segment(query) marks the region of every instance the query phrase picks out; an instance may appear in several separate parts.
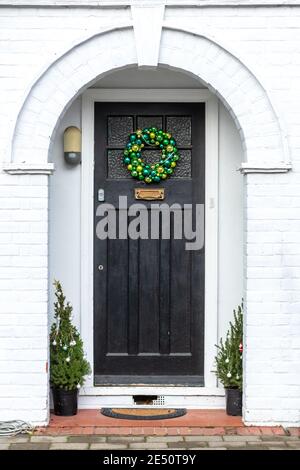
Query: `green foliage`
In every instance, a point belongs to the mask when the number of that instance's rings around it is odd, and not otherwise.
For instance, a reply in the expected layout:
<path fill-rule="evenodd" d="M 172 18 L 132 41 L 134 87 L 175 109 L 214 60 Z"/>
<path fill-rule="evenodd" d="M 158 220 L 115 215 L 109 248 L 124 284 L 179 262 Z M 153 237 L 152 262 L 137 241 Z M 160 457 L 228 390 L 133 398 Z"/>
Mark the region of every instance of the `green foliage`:
<path fill-rule="evenodd" d="M 76 327 L 72 325 L 71 321 L 72 307 L 69 302 L 65 303 L 65 297 L 62 290 L 62 287 L 59 281 L 54 281 L 56 301 L 54 304 L 55 314 L 55 320 L 51 327 L 50 338 L 50 380 L 51 386 L 68 390 L 73 390 L 83 385 L 85 376 L 91 371 L 88 361 L 84 358 L 83 343 Z"/>
<path fill-rule="evenodd" d="M 224 386 L 226 388 L 237 388 L 242 391 L 243 368 L 242 364 L 243 340 L 243 304 L 240 304 L 237 309 L 233 311 L 234 317 L 234 321 L 230 322 L 230 326 L 226 336 L 225 343 L 221 337 L 220 344 L 217 346 L 218 350 L 215 360 L 217 369 L 215 371 L 218 378 Z"/>

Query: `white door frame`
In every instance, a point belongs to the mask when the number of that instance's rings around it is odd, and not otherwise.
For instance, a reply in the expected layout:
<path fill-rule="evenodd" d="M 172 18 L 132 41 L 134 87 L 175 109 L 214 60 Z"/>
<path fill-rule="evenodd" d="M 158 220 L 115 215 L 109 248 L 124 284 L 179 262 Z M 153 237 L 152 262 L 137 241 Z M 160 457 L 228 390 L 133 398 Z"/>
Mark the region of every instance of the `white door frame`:
<path fill-rule="evenodd" d="M 223 395 L 223 390 L 217 387 L 217 381 L 213 371 L 214 367 L 215 347 L 218 337 L 218 99 L 206 89 L 90 89 L 82 94 L 82 160 L 81 183 L 81 334 L 85 345 L 87 356 L 92 368 L 92 374 L 88 377 L 84 386 L 81 390 L 81 395 L 105 396 L 143 394 L 156 394 L 186 396 Z M 157 387 L 145 386 L 94 386 L 93 355 L 93 255 L 94 197 L 94 102 L 202 102 L 206 103 L 205 184 L 205 327 L 204 350 L 204 387 L 166 386 Z"/>

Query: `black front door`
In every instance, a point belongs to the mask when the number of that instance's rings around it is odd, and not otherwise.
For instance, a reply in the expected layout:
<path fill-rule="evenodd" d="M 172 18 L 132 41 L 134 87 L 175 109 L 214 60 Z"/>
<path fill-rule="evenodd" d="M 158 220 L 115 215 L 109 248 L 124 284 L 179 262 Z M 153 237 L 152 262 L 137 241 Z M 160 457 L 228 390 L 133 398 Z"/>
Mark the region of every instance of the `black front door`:
<path fill-rule="evenodd" d="M 160 230 L 157 239 L 116 239 L 100 240 L 96 235 L 96 226 L 99 219 L 96 215 L 96 210 L 99 205 L 98 190 L 103 188 L 105 203 L 113 204 L 119 214 L 119 196 L 127 196 L 128 205 L 139 202 L 145 204 L 147 214 L 153 202 L 159 205 L 160 201 L 135 201 L 134 188 L 164 188 L 165 194 L 164 204 L 204 204 L 205 163 L 205 104 L 135 103 L 95 103 L 95 161 L 94 184 L 95 234 L 94 245 L 94 385 L 111 384 L 143 384 L 204 385 L 204 248 L 197 250 L 186 250 L 186 239 L 175 239 L 172 235 L 172 215 L 170 239 L 162 239 Z M 176 140 L 181 158 L 172 177 L 155 185 L 148 185 L 131 177 L 123 162 L 123 153 L 129 134 L 137 128 L 156 127 L 171 133 Z M 144 148 L 142 157 L 151 163 L 160 159 L 160 152 L 152 148 Z"/>

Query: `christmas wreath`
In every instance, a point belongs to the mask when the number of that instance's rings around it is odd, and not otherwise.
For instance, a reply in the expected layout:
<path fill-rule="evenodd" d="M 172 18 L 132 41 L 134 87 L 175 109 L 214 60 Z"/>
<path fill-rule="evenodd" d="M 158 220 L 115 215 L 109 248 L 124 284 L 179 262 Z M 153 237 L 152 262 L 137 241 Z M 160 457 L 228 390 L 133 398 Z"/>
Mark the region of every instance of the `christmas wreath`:
<path fill-rule="evenodd" d="M 149 128 L 139 129 L 129 135 L 128 142 L 124 151 L 124 157 L 123 161 L 130 173 L 132 177 L 147 183 L 158 183 L 162 180 L 166 179 L 172 175 L 175 168 L 180 157 L 175 140 L 170 133 L 159 130 L 154 127 Z M 143 161 L 142 155 L 142 151 L 145 146 L 150 146 L 161 149 L 161 159 L 156 163 L 149 165 Z"/>

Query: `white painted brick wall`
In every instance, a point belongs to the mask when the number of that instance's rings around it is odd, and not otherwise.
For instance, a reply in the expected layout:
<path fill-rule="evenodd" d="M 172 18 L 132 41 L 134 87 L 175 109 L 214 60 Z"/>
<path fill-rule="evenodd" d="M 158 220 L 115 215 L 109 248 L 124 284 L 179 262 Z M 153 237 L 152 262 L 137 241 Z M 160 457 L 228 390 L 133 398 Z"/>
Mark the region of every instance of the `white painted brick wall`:
<path fill-rule="evenodd" d="M 245 250 L 246 264 L 245 271 L 247 316 L 245 328 L 246 336 L 245 369 L 245 419 L 251 423 L 299 422 L 299 395 L 300 385 L 299 362 L 300 354 L 298 338 L 299 334 L 299 314 L 300 300 L 299 291 L 300 257 L 297 255 L 300 247 L 299 226 L 300 202 L 296 192 L 288 186 L 288 181 L 296 175 L 291 173 L 286 175 L 248 175 L 246 184 L 247 202 L 245 209 L 248 214 L 245 236 L 246 242 Z"/>
<path fill-rule="evenodd" d="M 214 76 L 214 67 L 225 67 L 235 87 L 220 82 L 224 96 L 231 106 L 239 110 L 239 115 L 232 114 L 238 127 L 243 127 L 249 156 L 260 160 L 275 152 L 279 133 L 274 126 L 273 116 L 261 95 L 261 90 L 265 90 L 286 130 L 293 171 L 282 175 L 246 175 L 245 212 L 248 218 L 245 228 L 245 279 L 247 311 L 246 321 L 245 386 L 245 418 L 247 423 L 278 424 L 300 423 L 299 401 L 300 383 L 300 167 L 300 93 L 299 89 L 300 67 L 300 7 L 256 8 L 250 6 L 241 8 L 166 8 L 165 23 L 176 28 L 189 30 L 211 39 L 232 53 L 261 81 L 262 89 L 234 61 L 226 62 L 218 47 L 210 45 L 210 53 L 216 54 L 211 70 L 201 70 L 203 55 L 207 52 L 205 40 L 199 43 L 199 49 L 194 50 L 192 36 L 183 40 L 179 33 L 173 32 L 163 38 L 164 53 L 180 57 L 180 46 L 191 50 L 181 55 L 182 66 L 188 62 L 209 78 Z M 47 345 L 47 269 L 48 191 L 47 176 L 11 176 L 1 172 L 0 177 L 0 419 L 24 419 L 36 422 L 46 422 L 48 414 Z M 21 106 L 33 84 L 50 65 L 73 46 L 102 31 L 130 21 L 130 9 L 94 8 L 59 9 L 54 8 L 0 8 L 0 161 L 8 161 L 14 124 Z M 37 159 L 48 146 L 50 137 L 47 124 L 55 125 L 58 109 L 63 109 L 68 95 L 71 100 L 75 89 L 79 90 L 83 80 L 99 72 L 99 62 L 109 63 L 112 48 L 115 65 L 127 61 L 120 51 L 124 41 L 121 32 L 118 40 L 107 39 L 106 55 L 100 54 L 89 61 L 89 70 L 78 69 L 70 82 L 65 80 L 66 76 L 78 62 L 75 52 L 67 63 L 53 72 L 52 85 L 57 94 L 46 111 L 42 101 L 45 90 L 36 88 L 23 130 L 27 139 L 22 139 L 22 146 L 27 143 L 29 156 L 32 142 L 33 122 L 39 112 L 39 128 L 34 140 L 38 146 Z M 244 98 L 245 92 L 253 97 L 253 102 L 248 104 Z M 259 119 L 265 125 L 256 126 Z M 25 149 L 16 147 L 20 153 Z M 52 94 L 49 83 L 48 94 Z"/>
<path fill-rule="evenodd" d="M 29 419 L 36 422 L 46 422 L 48 417 L 48 386 L 47 363 L 48 359 L 47 342 L 48 333 L 47 276 L 47 233 L 48 203 L 47 176 L 26 175 L 15 176 L 0 174 L 0 230 L 1 234 L 0 259 L 0 420 L 13 419 Z"/>

